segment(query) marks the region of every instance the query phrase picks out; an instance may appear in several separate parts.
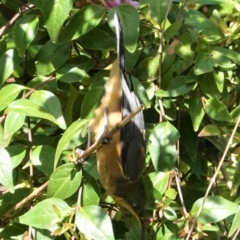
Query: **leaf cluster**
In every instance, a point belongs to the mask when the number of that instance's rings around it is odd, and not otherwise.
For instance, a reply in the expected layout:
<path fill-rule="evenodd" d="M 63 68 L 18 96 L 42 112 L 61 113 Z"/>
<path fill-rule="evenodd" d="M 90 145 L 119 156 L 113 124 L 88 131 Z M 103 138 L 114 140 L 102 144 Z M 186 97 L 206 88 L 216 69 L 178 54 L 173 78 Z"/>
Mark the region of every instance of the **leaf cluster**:
<path fill-rule="evenodd" d="M 94 153 L 83 166 L 75 166 L 76 157 L 73 149 L 78 147 L 85 149 L 87 140 L 88 125 L 100 103 L 111 66 L 116 57 L 116 45 L 113 15 L 116 10 L 121 20 L 125 45 L 126 69 L 132 76 L 134 90 L 145 107 L 144 114 L 146 126 L 146 167 L 143 174 L 144 183 L 147 193 L 145 239 L 237 239 L 240 217 L 239 205 L 240 166 L 239 123 L 240 119 L 239 38 L 239 17 L 240 5 L 237 0 L 226 1 L 222 0 L 140 0 L 138 9 L 126 4 L 106 10 L 101 1 L 61 0 L 34 0 L 22 1 L 2 0 L 0 4 L 0 186 L 0 239 L 23 239 L 29 235 L 33 239 L 140 239 L 141 230 L 135 218 L 116 205 L 112 198 L 106 195 L 99 181 Z"/>

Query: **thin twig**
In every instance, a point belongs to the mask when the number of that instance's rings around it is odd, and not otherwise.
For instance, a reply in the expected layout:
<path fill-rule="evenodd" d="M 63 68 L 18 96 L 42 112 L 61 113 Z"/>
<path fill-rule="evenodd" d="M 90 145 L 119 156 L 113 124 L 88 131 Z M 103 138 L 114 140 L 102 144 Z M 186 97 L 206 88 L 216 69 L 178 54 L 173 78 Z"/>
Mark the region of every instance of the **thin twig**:
<path fill-rule="evenodd" d="M 232 133 L 229 139 L 226 147 L 223 154 L 221 159 L 215 172 L 209 184 L 206 192 L 201 205 L 191 226 L 190 230 L 186 238 L 186 240 L 189 240 L 193 231 L 195 224 L 196 223 L 199 216 L 202 210 L 206 200 L 215 182 L 219 172 L 220 171 L 226 157 L 233 140 L 234 136 L 236 133 L 238 127 L 240 123 L 240 114 L 238 118 L 238 119 L 235 125 Z"/>
<path fill-rule="evenodd" d="M 49 183 L 49 181 L 48 181 L 43 184 L 43 185 L 36 189 L 30 194 L 28 196 L 18 203 L 11 209 L 6 213 L 4 215 L 2 219 L 5 219 L 10 218 L 18 211 L 24 207 L 27 203 L 31 201 L 43 191 L 46 189 Z"/>
<path fill-rule="evenodd" d="M 77 215 L 79 211 L 81 204 L 82 195 L 83 189 L 83 184 L 81 184 L 81 185 L 78 192 L 78 197 L 76 206 L 75 210 L 75 214 L 74 227 L 73 231 L 76 232 L 76 227 Z M 71 238 L 71 240 L 74 240 L 75 238 L 74 234 Z"/>
<path fill-rule="evenodd" d="M 240 231 L 240 226 L 235 233 L 232 239 L 232 240 L 236 240 L 238 236 Z"/>
<path fill-rule="evenodd" d="M 168 13 L 169 15 L 170 8 L 172 4 L 172 0 L 168 2 L 168 5 L 163 22 L 161 28 L 162 28 L 160 40 L 158 51 L 159 57 L 159 79 L 158 88 L 161 89 L 162 75 L 162 54 L 163 50 L 164 32 L 166 24 Z M 159 122 L 162 122 L 165 118 L 165 114 L 162 101 L 160 97 L 158 99 L 160 110 Z"/>
<path fill-rule="evenodd" d="M 188 214 L 186 209 L 184 201 L 182 192 L 181 187 L 180 180 L 178 174 L 178 172 L 176 168 L 174 168 L 174 172 L 176 184 L 177 188 L 180 201 L 182 208 L 183 214 L 185 219 L 187 219 Z"/>
<path fill-rule="evenodd" d="M 18 13 L 14 15 L 4 26 L 0 28 L 0 38 L 7 30 L 8 29 L 12 26 L 12 25 L 21 15 L 22 14 Z M 26 4 L 22 10 L 22 13 L 27 11 L 35 5 L 31 4 Z"/>

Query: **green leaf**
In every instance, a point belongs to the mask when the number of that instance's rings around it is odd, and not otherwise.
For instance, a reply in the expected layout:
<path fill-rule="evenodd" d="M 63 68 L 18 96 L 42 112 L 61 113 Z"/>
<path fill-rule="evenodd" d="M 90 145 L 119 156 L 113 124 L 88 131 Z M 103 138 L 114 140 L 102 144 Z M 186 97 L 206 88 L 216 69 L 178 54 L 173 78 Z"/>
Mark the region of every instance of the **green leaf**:
<path fill-rule="evenodd" d="M 49 146 L 44 145 L 40 145 L 33 149 L 33 150 L 31 153 L 31 159 L 34 166 L 38 169 L 44 173 L 48 176 L 49 176 L 52 174 L 54 167 L 54 161 L 55 149 Z"/>
<path fill-rule="evenodd" d="M 13 178 L 12 173 L 12 162 L 9 154 L 5 149 L 1 148 L 0 149 L 0 182 L 6 189 L 12 193 L 14 192 Z"/>
<path fill-rule="evenodd" d="M 32 102 L 39 105 L 41 110 L 45 111 L 47 113 L 51 114 L 54 119 L 56 119 L 57 124 L 60 128 L 65 129 L 66 129 L 66 124 L 62 113 L 61 106 L 59 99 L 52 93 L 49 91 L 41 90 L 37 90 L 32 93 L 30 97 L 31 102 Z"/>
<path fill-rule="evenodd" d="M 58 124 L 56 120 L 51 114 L 47 113 L 42 109 L 41 105 L 37 104 L 34 103 L 29 100 L 25 99 L 19 99 L 10 104 L 7 110 L 8 111 L 12 111 L 18 113 L 28 115 L 26 116 L 41 118 L 46 119 L 55 123 L 56 124 Z"/>
<path fill-rule="evenodd" d="M 26 146 L 24 145 L 17 144 L 15 145 L 11 145 L 6 148 L 6 149 L 10 155 L 12 163 L 12 167 L 13 169 L 17 167 L 22 161 L 23 160 L 26 153 Z"/>
<path fill-rule="evenodd" d="M 171 170 L 175 165 L 175 161 L 176 163 L 178 153 L 176 149 L 176 143 L 180 136 L 179 135 L 178 131 L 169 122 L 166 122 L 159 124 L 154 128 L 150 134 L 149 138 L 149 142 L 150 142 L 148 147 L 149 151 L 154 167 L 157 172 L 160 171 L 166 171 Z"/>
<path fill-rule="evenodd" d="M 63 200 L 56 198 L 50 198 L 40 202 L 29 210 L 28 212 L 23 215 L 19 217 L 19 222 L 22 224 L 28 225 L 36 228 L 43 229 L 49 229 L 53 227 L 57 227 L 57 223 L 62 221 L 62 220 L 67 213 L 71 211 L 71 209 Z M 59 216 L 56 212 L 56 207 L 59 212 L 60 212 L 61 216 Z"/>
<path fill-rule="evenodd" d="M 110 9 L 108 16 L 108 22 L 110 26 L 114 31 L 115 33 L 115 25 L 113 20 L 114 12 L 116 11 L 120 19 L 120 23 L 122 27 L 124 43 L 124 45 L 129 52 L 133 53 L 136 49 L 138 41 L 139 29 L 139 16 L 137 11 L 133 6 L 129 5 L 120 5 L 119 7 Z"/>
<path fill-rule="evenodd" d="M 108 215 L 101 207 L 97 206 L 86 206 L 80 208 L 79 212 L 76 217 L 76 224 L 80 232 L 81 232 L 87 237 L 93 239 L 110 240 L 114 240 L 115 238 L 114 237 L 112 225 L 110 218 Z"/>
<path fill-rule="evenodd" d="M 74 64 L 66 64 L 58 70 L 56 76 L 57 79 L 62 82 L 71 83 L 80 81 L 85 78 L 89 77 L 88 75 L 82 68 L 78 67 Z"/>
<path fill-rule="evenodd" d="M 7 138 L 11 136 L 16 132 L 24 125 L 25 121 L 25 115 L 13 112 L 9 112 L 6 117 L 4 125 L 4 137 Z"/>
<path fill-rule="evenodd" d="M 73 1 L 71 0 L 56 0 L 52 1 L 46 0 L 41 0 L 41 11 L 43 15 L 43 18 L 45 22 L 49 35 L 52 41 L 55 42 L 58 40 L 59 33 L 63 24 L 69 15 L 70 10 L 71 12 Z"/>
<path fill-rule="evenodd" d="M 240 185 L 240 160 L 239 162 L 238 160 L 237 165 L 234 170 L 235 170 L 234 172 L 232 184 L 231 194 L 232 196 L 239 187 Z"/>
<path fill-rule="evenodd" d="M 4 135 L 4 127 L 3 129 L 2 124 L 0 124 L 0 148 L 6 148 L 9 144 L 11 140 L 12 135 L 11 137 L 10 135 L 7 139 Z"/>
<path fill-rule="evenodd" d="M 174 47 L 175 53 L 179 55 L 180 57 L 185 58 L 192 58 L 194 57 L 194 53 L 191 48 L 193 46 L 191 46 L 193 42 L 191 35 L 188 33 L 184 33 L 186 34 L 181 35 L 179 39 L 179 43 Z"/>
<path fill-rule="evenodd" d="M 238 106 L 234 109 L 232 111 L 230 114 L 231 117 L 233 122 L 236 123 L 239 117 L 240 113 L 240 105 Z"/>
<path fill-rule="evenodd" d="M 161 172 L 157 172 L 159 173 L 153 172 L 149 174 L 147 179 L 144 179 L 144 185 L 148 186 L 150 187 L 146 187 L 146 188 L 148 199 L 152 199 L 152 201 L 155 201 L 155 199 L 161 199 L 164 194 L 168 186 L 169 179 L 170 175 L 170 172 L 165 172 L 167 173 Z"/>
<path fill-rule="evenodd" d="M 99 195 L 99 187 L 95 179 L 86 173 L 84 171 L 83 186 L 82 203 L 83 206 L 92 205 L 98 205 L 100 200 Z M 88 166 L 84 165 L 84 170 L 88 170 L 85 168 Z M 88 164 L 88 161 L 87 162 Z M 95 166 L 96 168 L 96 165 Z"/>
<path fill-rule="evenodd" d="M 213 73 L 214 78 L 218 89 L 220 93 L 222 93 L 224 89 L 224 84 L 225 76 L 223 71 L 219 71 L 215 69 Z"/>
<path fill-rule="evenodd" d="M 34 39 L 38 31 L 39 21 L 38 17 L 35 15 L 26 15 L 24 16 L 23 16 L 15 22 L 13 29 L 13 39 L 16 46 L 18 52 L 21 57 L 25 56 L 25 52 L 26 50 L 30 45 Z"/>
<path fill-rule="evenodd" d="M 169 220 L 172 221 L 177 220 L 177 218 L 178 218 L 176 213 L 173 208 L 169 207 L 165 207 L 163 210 L 164 217 Z"/>
<path fill-rule="evenodd" d="M 237 52 L 233 50 L 227 48 L 216 46 L 211 49 L 218 52 L 219 52 L 219 53 L 228 58 L 239 65 L 240 65 L 240 57 L 238 53 L 237 55 Z"/>
<path fill-rule="evenodd" d="M 1 57 L 0 62 L 0 86 L 11 76 L 18 65 L 20 64 L 21 60 L 21 59 L 18 54 L 16 50 L 12 49 L 8 49 Z"/>
<path fill-rule="evenodd" d="M 213 70 L 214 63 L 212 58 L 210 54 L 206 53 L 203 53 L 201 54 L 197 57 L 194 69 L 194 73 L 197 75 L 200 75 L 208 72 L 212 72 Z"/>
<path fill-rule="evenodd" d="M 169 1 L 163 0 L 154 1 L 156 0 L 150 0 L 149 3 L 149 13 L 156 22 L 161 26 L 161 24 L 165 17 L 168 7 L 168 6 L 170 3 Z"/>
<path fill-rule="evenodd" d="M 199 31 L 200 31 L 203 36 L 204 36 L 204 40 L 208 42 L 213 43 L 217 42 L 222 41 L 225 37 L 223 33 L 217 25 L 213 22 L 205 17 L 201 12 L 196 9 L 190 8 L 188 8 L 188 12 L 186 16 L 182 16 L 184 17 L 184 21 L 187 26 L 189 25 L 195 28 Z"/>
<path fill-rule="evenodd" d="M 54 161 L 54 167 L 56 167 L 59 160 L 59 158 L 63 150 L 65 150 L 71 140 L 75 134 L 79 134 L 77 135 L 81 137 L 82 131 L 85 131 L 88 125 L 89 121 L 89 120 L 84 119 L 80 119 L 72 123 L 67 129 L 62 136 L 58 143 L 56 150 Z M 81 142 L 82 143 L 84 143 L 86 139 L 82 137 Z M 81 143 L 77 144 L 80 145 L 80 144 Z"/>
<path fill-rule="evenodd" d="M 94 115 L 96 108 L 98 108 L 100 104 L 100 100 L 104 94 L 104 90 L 106 90 L 102 87 L 95 87 L 89 90 L 85 96 L 85 97 L 82 103 L 81 110 L 81 118 L 87 119 L 91 119 L 95 116 Z"/>
<path fill-rule="evenodd" d="M 50 177 L 49 185 L 48 186 L 47 195 L 49 198 L 54 197 L 62 199 L 65 199 L 73 195 L 78 189 L 81 183 L 82 171 L 79 171 L 73 163 L 69 163 L 61 166 L 55 169 L 55 170 Z"/>
<path fill-rule="evenodd" d="M 166 197 L 167 197 L 173 200 L 176 198 L 177 194 L 176 190 L 173 188 L 168 188 L 166 192 L 165 193 Z"/>
<path fill-rule="evenodd" d="M 99 28 L 95 28 L 89 32 L 81 37 L 80 37 L 79 41 L 81 45 L 88 49 L 95 50 L 112 50 L 116 48 L 116 44 L 115 39 L 111 36 L 105 31 Z"/>
<path fill-rule="evenodd" d="M 106 10 L 103 6 L 99 5 L 88 5 L 77 12 L 70 20 L 66 26 L 61 32 L 60 34 L 59 41 L 64 42 L 65 42 L 76 39 L 92 30 L 93 29 L 99 24 L 106 12 Z"/>
<path fill-rule="evenodd" d="M 166 91 L 161 89 L 161 90 L 156 91 L 155 94 L 156 96 L 161 97 L 176 97 L 184 95 L 191 91 L 193 87 L 193 84 L 185 84 L 179 87 L 174 89 L 170 89 Z"/>
<path fill-rule="evenodd" d="M 133 85 L 134 93 L 138 96 L 140 103 L 142 103 L 143 104 L 145 108 L 150 108 L 150 102 L 148 98 L 148 96 L 145 89 L 142 84 L 139 80 L 132 76 L 131 79 Z"/>
<path fill-rule="evenodd" d="M 1 101 L 0 107 L 0 111 L 1 111 L 7 107 L 18 95 L 21 91 L 28 88 L 24 86 L 16 84 L 10 84 L 4 87 L 0 90 L 0 103 Z"/>
<path fill-rule="evenodd" d="M 240 216 L 240 208 L 239 206 L 237 213 L 236 213 L 232 222 L 232 224 L 229 232 L 228 235 L 229 238 L 233 236 L 233 235 L 237 230 L 239 228 Z"/>
<path fill-rule="evenodd" d="M 216 136 L 220 135 L 221 132 L 220 131 L 216 125 L 209 124 L 205 126 L 204 127 L 200 132 L 198 135 L 200 137 L 212 136 Z"/>
<path fill-rule="evenodd" d="M 231 117 L 226 107 L 223 103 L 216 99 L 208 99 L 210 100 L 206 100 L 205 106 L 205 110 L 208 115 L 213 119 L 219 121 L 224 121 L 229 122 L 231 121 Z"/>
<path fill-rule="evenodd" d="M 225 199 L 221 197 L 215 196 L 208 196 L 205 202 L 202 210 L 198 219 L 198 222 L 201 223 L 206 224 L 215 223 L 227 218 L 228 217 L 234 214 L 238 211 L 238 204 L 236 204 Z M 191 210 L 191 213 L 192 217 L 195 217 L 202 203 L 203 198 L 196 200 Z"/>
<path fill-rule="evenodd" d="M 204 110 L 203 109 L 201 98 L 201 94 L 199 90 L 198 89 L 194 89 L 196 90 L 191 91 L 189 95 L 189 114 L 190 114 L 193 125 L 193 127 L 194 131 L 198 131 L 200 125 L 205 114 Z"/>
<path fill-rule="evenodd" d="M 68 58 L 70 44 L 65 44 L 53 43 L 49 40 L 40 50 L 37 57 L 37 64 L 36 62 L 37 71 L 38 75 L 44 75 L 42 76 L 48 75 L 59 68 L 60 67 L 66 62 Z"/>
<path fill-rule="evenodd" d="M 146 81 L 147 80 L 153 80 L 157 78 L 159 69 L 159 56 L 157 53 L 157 55 L 153 57 L 149 57 L 142 60 L 138 65 L 134 72 L 134 75 L 137 79 Z"/>

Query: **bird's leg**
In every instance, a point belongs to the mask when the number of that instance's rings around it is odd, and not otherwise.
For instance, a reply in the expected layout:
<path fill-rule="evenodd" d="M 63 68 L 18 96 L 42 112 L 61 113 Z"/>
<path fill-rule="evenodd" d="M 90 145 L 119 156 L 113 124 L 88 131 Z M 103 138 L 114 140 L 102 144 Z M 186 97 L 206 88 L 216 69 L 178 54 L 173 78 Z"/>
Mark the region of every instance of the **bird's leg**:
<path fill-rule="evenodd" d="M 104 128 L 103 132 L 98 141 L 99 143 L 104 144 L 109 144 L 111 142 L 111 138 L 106 137 L 106 135 L 108 131 L 108 109 L 106 108 L 104 108 Z"/>
<path fill-rule="evenodd" d="M 76 148 L 75 151 L 75 155 L 77 156 L 77 160 L 74 162 L 77 164 L 82 164 L 88 159 L 85 159 L 81 158 L 81 157 L 85 150 L 78 148 Z M 86 149 L 87 149 L 91 146 L 92 142 L 91 137 L 92 133 L 91 131 L 91 127 L 89 124 L 88 129 L 88 134 L 87 145 Z"/>

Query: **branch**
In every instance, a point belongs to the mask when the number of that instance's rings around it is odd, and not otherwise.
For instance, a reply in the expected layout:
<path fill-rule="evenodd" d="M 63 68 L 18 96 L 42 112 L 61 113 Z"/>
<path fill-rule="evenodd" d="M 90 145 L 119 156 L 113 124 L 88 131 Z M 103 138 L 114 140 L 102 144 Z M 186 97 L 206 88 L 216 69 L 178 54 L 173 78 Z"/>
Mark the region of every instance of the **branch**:
<path fill-rule="evenodd" d="M 238 119 L 235 125 L 232 133 L 229 139 L 226 147 L 223 154 L 221 159 L 215 172 L 209 184 L 206 192 L 200 207 L 199 208 L 197 213 L 192 224 L 190 229 L 186 238 L 186 240 L 189 240 L 193 231 L 195 224 L 196 223 L 199 216 L 204 206 L 206 200 L 209 194 L 211 189 L 215 182 L 219 172 L 220 171 L 225 159 L 231 145 L 233 141 L 234 136 L 236 133 L 238 127 L 240 123 L 240 115 L 239 115 Z"/>
<path fill-rule="evenodd" d="M 23 208 L 26 204 L 27 203 L 31 201 L 43 191 L 47 188 L 49 181 L 46 182 L 38 188 L 34 190 L 34 191 L 21 201 L 18 203 L 6 213 L 3 215 L 2 220 L 5 220 L 9 218 L 13 218 L 11 217 L 18 211 Z"/>

